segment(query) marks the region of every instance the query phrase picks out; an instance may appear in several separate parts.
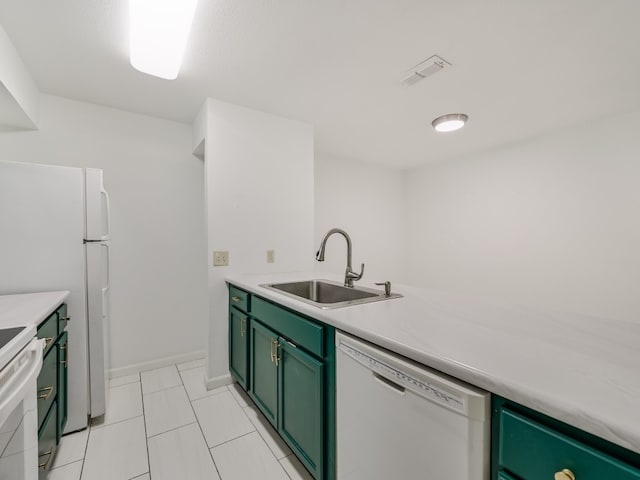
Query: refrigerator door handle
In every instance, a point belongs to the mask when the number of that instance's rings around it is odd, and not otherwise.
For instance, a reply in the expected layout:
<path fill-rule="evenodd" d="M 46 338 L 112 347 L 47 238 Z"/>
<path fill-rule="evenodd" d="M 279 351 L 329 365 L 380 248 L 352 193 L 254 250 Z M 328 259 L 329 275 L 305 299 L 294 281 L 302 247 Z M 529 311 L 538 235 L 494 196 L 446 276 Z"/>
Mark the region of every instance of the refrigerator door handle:
<path fill-rule="evenodd" d="M 103 243 L 101 244 L 106 250 L 106 285 L 102 288 L 105 292 L 110 289 L 110 245 L 107 243 Z"/>
<path fill-rule="evenodd" d="M 102 185 L 100 188 L 100 193 L 104 198 L 105 203 L 106 223 L 106 233 L 100 238 L 103 240 L 109 240 L 111 235 L 110 220 L 110 199 L 107 191 L 106 191 Z"/>

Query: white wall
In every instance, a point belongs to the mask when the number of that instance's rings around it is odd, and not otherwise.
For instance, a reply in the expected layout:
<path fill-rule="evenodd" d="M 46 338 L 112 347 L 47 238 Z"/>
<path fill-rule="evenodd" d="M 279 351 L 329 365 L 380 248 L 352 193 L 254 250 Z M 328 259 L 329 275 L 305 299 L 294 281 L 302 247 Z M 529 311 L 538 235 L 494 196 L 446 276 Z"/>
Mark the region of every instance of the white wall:
<path fill-rule="evenodd" d="M 37 126 L 39 113 L 39 92 L 35 83 L 3 27 L 0 24 L 0 130 L 12 129 L 10 127 L 33 128 Z"/>
<path fill-rule="evenodd" d="M 172 356 L 187 358 L 204 353 L 206 346 L 206 280 L 204 210 L 204 163 L 191 155 L 191 126 L 51 96 L 41 96 L 40 131 L 0 133 L 0 159 L 48 164 L 103 168 L 106 189 L 110 192 L 112 221 L 111 367 L 123 373 L 129 369 L 145 368 L 145 364 Z"/>
<path fill-rule="evenodd" d="M 316 151 L 315 160 L 315 225 L 314 246 L 316 251 L 325 233 L 333 227 L 343 228 L 353 240 L 353 269 L 359 273 L 361 263 L 365 263 L 365 272 L 361 283 L 388 281 L 406 283 L 406 249 L 405 176 L 402 170 L 338 158 L 321 151 Z M 327 244 L 325 263 L 315 262 L 316 271 L 343 275 L 346 264 L 346 242 L 340 235 L 331 237 Z"/>
<path fill-rule="evenodd" d="M 408 198 L 408 281 L 413 284 L 474 294 L 519 303 L 625 319 L 640 322 L 640 137 L 640 111 L 620 117 L 602 120 L 495 150 L 451 161 L 430 165 L 407 172 Z"/>
<path fill-rule="evenodd" d="M 309 125 L 208 98 L 207 109 L 205 150 L 208 233 L 209 292 L 210 321 L 208 378 L 210 386 L 229 382 L 228 365 L 228 338 L 227 289 L 223 278 L 230 273 L 244 273 L 279 272 L 311 269 L 314 256 L 313 215 L 313 130 Z M 213 250 L 228 250 L 230 263 L 229 267 L 212 267 Z M 275 264 L 266 264 L 266 249 L 275 249 Z M 200 115 L 197 123 L 202 124 L 203 120 Z"/>

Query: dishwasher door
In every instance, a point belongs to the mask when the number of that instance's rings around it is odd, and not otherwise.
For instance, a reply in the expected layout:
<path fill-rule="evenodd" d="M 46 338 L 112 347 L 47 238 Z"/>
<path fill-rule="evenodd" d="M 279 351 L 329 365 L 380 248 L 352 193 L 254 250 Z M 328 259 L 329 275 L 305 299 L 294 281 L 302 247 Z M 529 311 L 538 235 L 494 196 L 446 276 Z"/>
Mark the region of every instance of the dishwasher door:
<path fill-rule="evenodd" d="M 390 479 L 461 480 L 487 480 L 489 476 L 489 428 L 490 402 L 489 393 L 437 373 L 425 367 L 339 332 L 336 337 L 337 476 L 339 480 L 386 480 Z"/>

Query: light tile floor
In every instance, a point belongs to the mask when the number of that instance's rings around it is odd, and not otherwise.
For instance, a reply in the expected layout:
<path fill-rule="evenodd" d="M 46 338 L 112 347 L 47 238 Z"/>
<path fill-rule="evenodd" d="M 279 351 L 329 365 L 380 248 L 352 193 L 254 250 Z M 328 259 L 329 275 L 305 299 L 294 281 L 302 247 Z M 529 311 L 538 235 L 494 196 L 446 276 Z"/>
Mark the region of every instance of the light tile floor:
<path fill-rule="evenodd" d="M 108 391 L 107 412 L 101 420 L 93 423 L 90 428 L 63 437 L 48 480 L 243 480 L 311 480 L 312 478 L 242 389 L 235 384 L 209 391 L 204 387 L 204 361 L 200 360 L 158 369 L 112 380 Z"/>

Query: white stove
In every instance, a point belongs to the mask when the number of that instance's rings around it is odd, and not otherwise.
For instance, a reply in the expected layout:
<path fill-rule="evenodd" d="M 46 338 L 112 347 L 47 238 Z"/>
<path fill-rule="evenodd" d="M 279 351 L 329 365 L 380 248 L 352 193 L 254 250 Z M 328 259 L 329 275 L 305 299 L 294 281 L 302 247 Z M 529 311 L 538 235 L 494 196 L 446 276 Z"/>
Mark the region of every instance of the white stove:
<path fill-rule="evenodd" d="M 34 480 L 38 479 L 38 433 L 37 404 L 37 377 L 41 369 L 44 340 L 35 338 L 37 328 L 33 325 L 0 329 L 0 478 Z"/>

